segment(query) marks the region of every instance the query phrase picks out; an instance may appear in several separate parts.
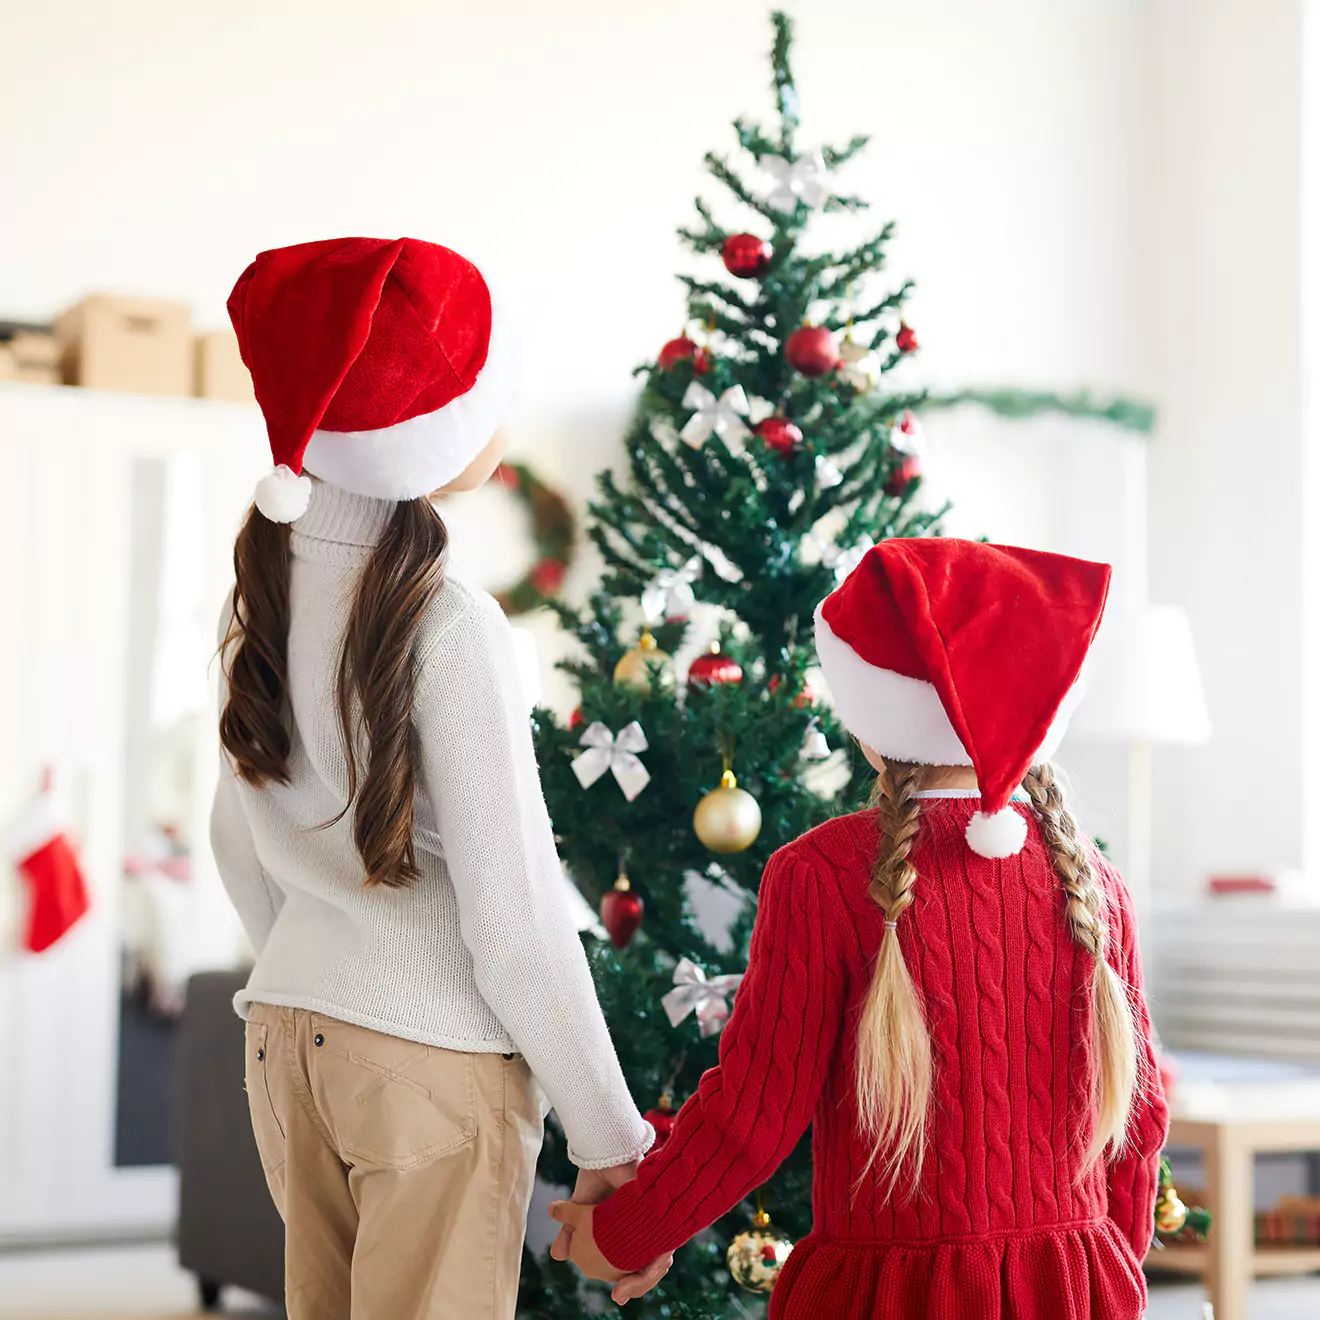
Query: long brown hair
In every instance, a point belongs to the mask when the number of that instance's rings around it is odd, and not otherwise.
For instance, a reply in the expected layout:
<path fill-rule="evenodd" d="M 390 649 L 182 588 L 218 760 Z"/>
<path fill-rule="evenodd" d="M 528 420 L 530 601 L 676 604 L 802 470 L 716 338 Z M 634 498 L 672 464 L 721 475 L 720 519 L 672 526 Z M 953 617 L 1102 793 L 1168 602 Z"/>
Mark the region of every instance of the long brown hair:
<path fill-rule="evenodd" d="M 857 1097 L 862 1129 L 873 1145 L 863 1177 L 883 1154 L 882 1178 L 891 1188 L 901 1167 L 910 1159 L 913 1185 L 919 1177 L 926 1149 L 926 1123 L 932 1088 L 932 1049 L 923 1004 L 910 976 L 897 935 L 897 920 L 911 904 L 918 873 L 909 858 L 920 826 L 921 792 L 932 777 L 932 768 L 890 761 L 877 778 L 872 800 L 877 809 L 881 840 L 868 893 L 885 915 L 886 925 L 858 1027 Z M 1088 1169 L 1109 1146 L 1114 1159 L 1123 1148 L 1133 1095 L 1139 1082 L 1135 1026 L 1128 991 L 1106 957 L 1110 935 L 1103 892 L 1052 767 L 1046 762 L 1032 768 L 1023 783 L 1040 820 L 1043 836 L 1064 892 L 1066 917 L 1073 940 L 1095 960 L 1091 981 L 1092 1107 L 1097 1120 L 1083 1166 Z"/>
<path fill-rule="evenodd" d="M 425 498 L 400 502 L 360 576 L 348 620 L 338 669 L 337 704 L 348 775 L 347 803 L 337 819 L 354 809 L 354 843 L 362 860 L 366 886 L 407 887 L 419 877 L 411 833 L 416 776 L 412 721 L 416 639 L 428 606 L 442 585 L 447 534 L 439 513 Z M 221 650 L 228 694 L 220 722 L 221 741 L 241 778 L 255 787 L 288 782 L 289 731 L 288 724 L 287 650 L 290 616 L 289 596 L 290 526 L 270 522 L 253 506 L 236 538 L 234 607 Z M 360 736 L 366 741 L 365 769 L 360 749 Z"/>

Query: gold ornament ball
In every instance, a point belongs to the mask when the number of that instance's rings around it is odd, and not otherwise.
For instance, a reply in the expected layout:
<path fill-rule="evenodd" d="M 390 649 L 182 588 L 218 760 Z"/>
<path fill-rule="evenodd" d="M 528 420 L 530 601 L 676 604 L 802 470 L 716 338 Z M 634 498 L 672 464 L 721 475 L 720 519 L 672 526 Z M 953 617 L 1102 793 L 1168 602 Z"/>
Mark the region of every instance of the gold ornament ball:
<path fill-rule="evenodd" d="M 1176 1192 L 1171 1189 L 1159 1197 L 1156 1207 L 1156 1228 L 1162 1233 L 1175 1234 L 1181 1231 L 1187 1220 L 1188 1210 Z"/>
<path fill-rule="evenodd" d="M 732 771 L 726 770 L 721 778 L 721 786 L 704 796 L 695 810 L 693 824 L 699 840 L 711 851 L 721 854 L 730 854 L 743 851 L 755 841 L 761 829 L 762 817 L 760 807 L 753 796 L 739 787 Z"/>
<path fill-rule="evenodd" d="M 728 1249 L 726 1259 L 729 1271 L 735 1282 L 749 1292 L 770 1293 L 794 1245 L 789 1239 L 769 1231 L 769 1216 L 759 1211 L 754 1220 L 755 1229 L 737 1234 Z"/>
<path fill-rule="evenodd" d="M 675 684 L 675 674 L 672 659 L 669 654 L 658 648 L 652 634 L 647 630 L 642 634 L 637 647 L 626 652 L 616 665 L 613 674 L 614 685 L 648 698 L 652 693 L 653 685 L 658 685 L 661 691 L 671 691 Z"/>

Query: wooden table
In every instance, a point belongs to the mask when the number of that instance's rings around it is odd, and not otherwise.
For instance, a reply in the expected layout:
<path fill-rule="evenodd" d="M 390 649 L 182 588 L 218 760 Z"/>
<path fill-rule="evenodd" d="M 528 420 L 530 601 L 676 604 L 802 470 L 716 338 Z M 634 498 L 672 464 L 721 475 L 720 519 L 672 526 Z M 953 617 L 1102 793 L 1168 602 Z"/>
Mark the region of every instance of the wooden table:
<path fill-rule="evenodd" d="M 1217 1320 L 1250 1320 L 1247 1295 L 1254 1276 L 1320 1272 L 1320 1247 L 1255 1247 L 1254 1239 L 1253 1163 L 1256 1154 L 1320 1151 L 1320 1110 L 1311 1115 L 1251 1116 L 1228 1107 L 1220 1114 L 1173 1118 L 1167 1145 L 1173 1149 L 1198 1149 L 1204 1158 L 1206 1199 L 1214 1217 L 1206 1246 L 1175 1246 L 1151 1252 L 1147 1263 L 1154 1269 L 1204 1276 Z"/>

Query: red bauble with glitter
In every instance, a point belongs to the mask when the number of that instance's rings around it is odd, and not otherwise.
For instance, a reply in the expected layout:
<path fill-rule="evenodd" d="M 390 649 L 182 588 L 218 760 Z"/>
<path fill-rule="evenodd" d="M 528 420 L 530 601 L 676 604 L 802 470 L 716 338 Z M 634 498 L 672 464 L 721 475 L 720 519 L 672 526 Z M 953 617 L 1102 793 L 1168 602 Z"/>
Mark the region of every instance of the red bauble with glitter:
<path fill-rule="evenodd" d="M 658 356 L 658 365 L 663 370 L 672 372 L 680 363 L 691 360 L 693 373 L 701 376 L 707 371 L 709 364 L 707 353 L 692 340 L 686 336 L 680 336 L 667 342 L 662 348 Z"/>
<path fill-rule="evenodd" d="M 722 248 L 722 259 L 729 272 L 737 277 L 752 278 L 760 276 L 767 269 L 771 255 L 771 247 L 767 242 L 750 233 L 737 233 L 726 239 Z"/>
<path fill-rule="evenodd" d="M 791 333 L 785 345 L 785 355 L 790 365 L 801 374 L 811 377 L 822 376 L 835 369 L 840 359 L 834 335 L 826 327 L 804 326 Z"/>
<path fill-rule="evenodd" d="M 627 946 L 641 925 L 644 907 L 642 900 L 632 889 L 627 875 L 620 875 L 616 880 L 613 888 L 603 895 L 600 905 L 601 920 L 614 946 L 621 949 Z"/>
<path fill-rule="evenodd" d="M 895 343 L 900 352 L 906 354 L 913 352 L 919 347 L 919 342 L 915 331 L 905 322 L 901 322 L 900 327 L 896 335 Z"/>
<path fill-rule="evenodd" d="M 544 596 L 554 595 L 561 587 L 566 571 L 566 563 L 557 559 L 548 557 L 540 560 L 533 568 L 530 575 L 531 584 L 537 592 Z"/>
<path fill-rule="evenodd" d="M 677 1119 L 677 1113 L 674 1109 L 671 1097 L 666 1094 L 660 1097 L 657 1107 L 644 1113 L 642 1117 L 647 1122 L 651 1124 L 655 1131 L 655 1140 L 653 1149 L 657 1150 L 662 1147 L 671 1135 Z"/>
<path fill-rule="evenodd" d="M 916 479 L 921 478 L 922 472 L 920 460 L 914 455 L 907 455 L 887 479 L 883 488 L 885 493 L 892 497 L 901 497 Z"/>
<path fill-rule="evenodd" d="M 783 417 L 776 415 L 765 418 L 754 427 L 754 432 L 765 444 L 767 448 L 779 453 L 788 453 L 803 440 L 803 433 L 794 423 Z"/>
<path fill-rule="evenodd" d="M 712 644 L 711 649 L 694 659 L 689 668 L 687 681 L 690 688 L 705 687 L 722 684 L 736 684 L 741 682 L 743 675 L 742 667 L 731 658 L 721 653 L 717 644 Z"/>

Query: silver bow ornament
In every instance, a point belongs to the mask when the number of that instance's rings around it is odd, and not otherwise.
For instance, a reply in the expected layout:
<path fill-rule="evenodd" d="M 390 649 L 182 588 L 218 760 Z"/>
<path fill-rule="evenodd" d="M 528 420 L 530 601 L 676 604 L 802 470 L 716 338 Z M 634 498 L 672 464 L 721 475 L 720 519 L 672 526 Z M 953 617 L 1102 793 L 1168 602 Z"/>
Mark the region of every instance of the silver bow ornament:
<path fill-rule="evenodd" d="M 792 212 L 799 201 L 811 208 L 820 207 L 828 196 L 823 177 L 826 171 L 820 152 L 812 152 L 791 163 L 781 156 L 767 156 L 762 159 L 761 166 L 774 185 L 767 199 L 768 205 L 783 213 Z"/>
<path fill-rule="evenodd" d="M 706 1037 L 719 1033 L 730 1017 L 729 999 L 743 981 L 743 974 L 727 974 L 708 978 L 702 968 L 687 958 L 682 958 L 674 971 L 674 988 L 663 995 L 662 1002 L 672 1027 L 677 1027 L 690 1013 L 695 1012 L 701 1035 Z"/>
<path fill-rule="evenodd" d="M 641 596 L 641 604 L 644 615 L 648 621 L 654 623 L 669 619 L 683 619 L 690 615 L 696 604 L 696 600 L 692 585 L 701 574 L 703 561 L 699 555 L 690 558 L 680 569 L 664 569 L 647 585 Z"/>
<path fill-rule="evenodd" d="M 702 384 L 693 380 L 682 398 L 682 407 L 695 411 L 680 431 L 681 438 L 690 445 L 698 446 L 713 434 L 729 444 L 739 442 L 749 433 L 743 420 L 750 413 L 748 400 L 742 386 L 734 386 L 724 391 L 718 398 Z"/>
<path fill-rule="evenodd" d="M 823 544 L 821 548 L 821 561 L 829 568 L 833 569 L 837 581 L 841 583 L 856 569 L 868 552 L 874 547 L 875 543 L 870 537 L 863 536 L 852 546 L 842 548 L 836 545 Z"/>
<path fill-rule="evenodd" d="M 588 788 L 608 772 L 612 771 L 626 799 L 631 803 L 649 783 L 650 775 L 636 753 L 647 750 L 648 744 L 639 722 L 634 721 L 622 728 L 616 736 L 604 723 L 597 721 L 588 726 L 579 740 L 586 749 L 573 760 L 572 768 L 583 789 Z"/>
<path fill-rule="evenodd" d="M 823 489 L 829 489 L 839 486 L 845 478 L 834 460 L 826 455 L 821 454 L 816 456 L 815 463 L 815 472 L 817 484 Z"/>
<path fill-rule="evenodd" d="M 889 446 L 901 454 L 923 457 L 926 450 L 925 433 L 921 423 L 909 410 L 893 424 L 888 436 Z"/>

